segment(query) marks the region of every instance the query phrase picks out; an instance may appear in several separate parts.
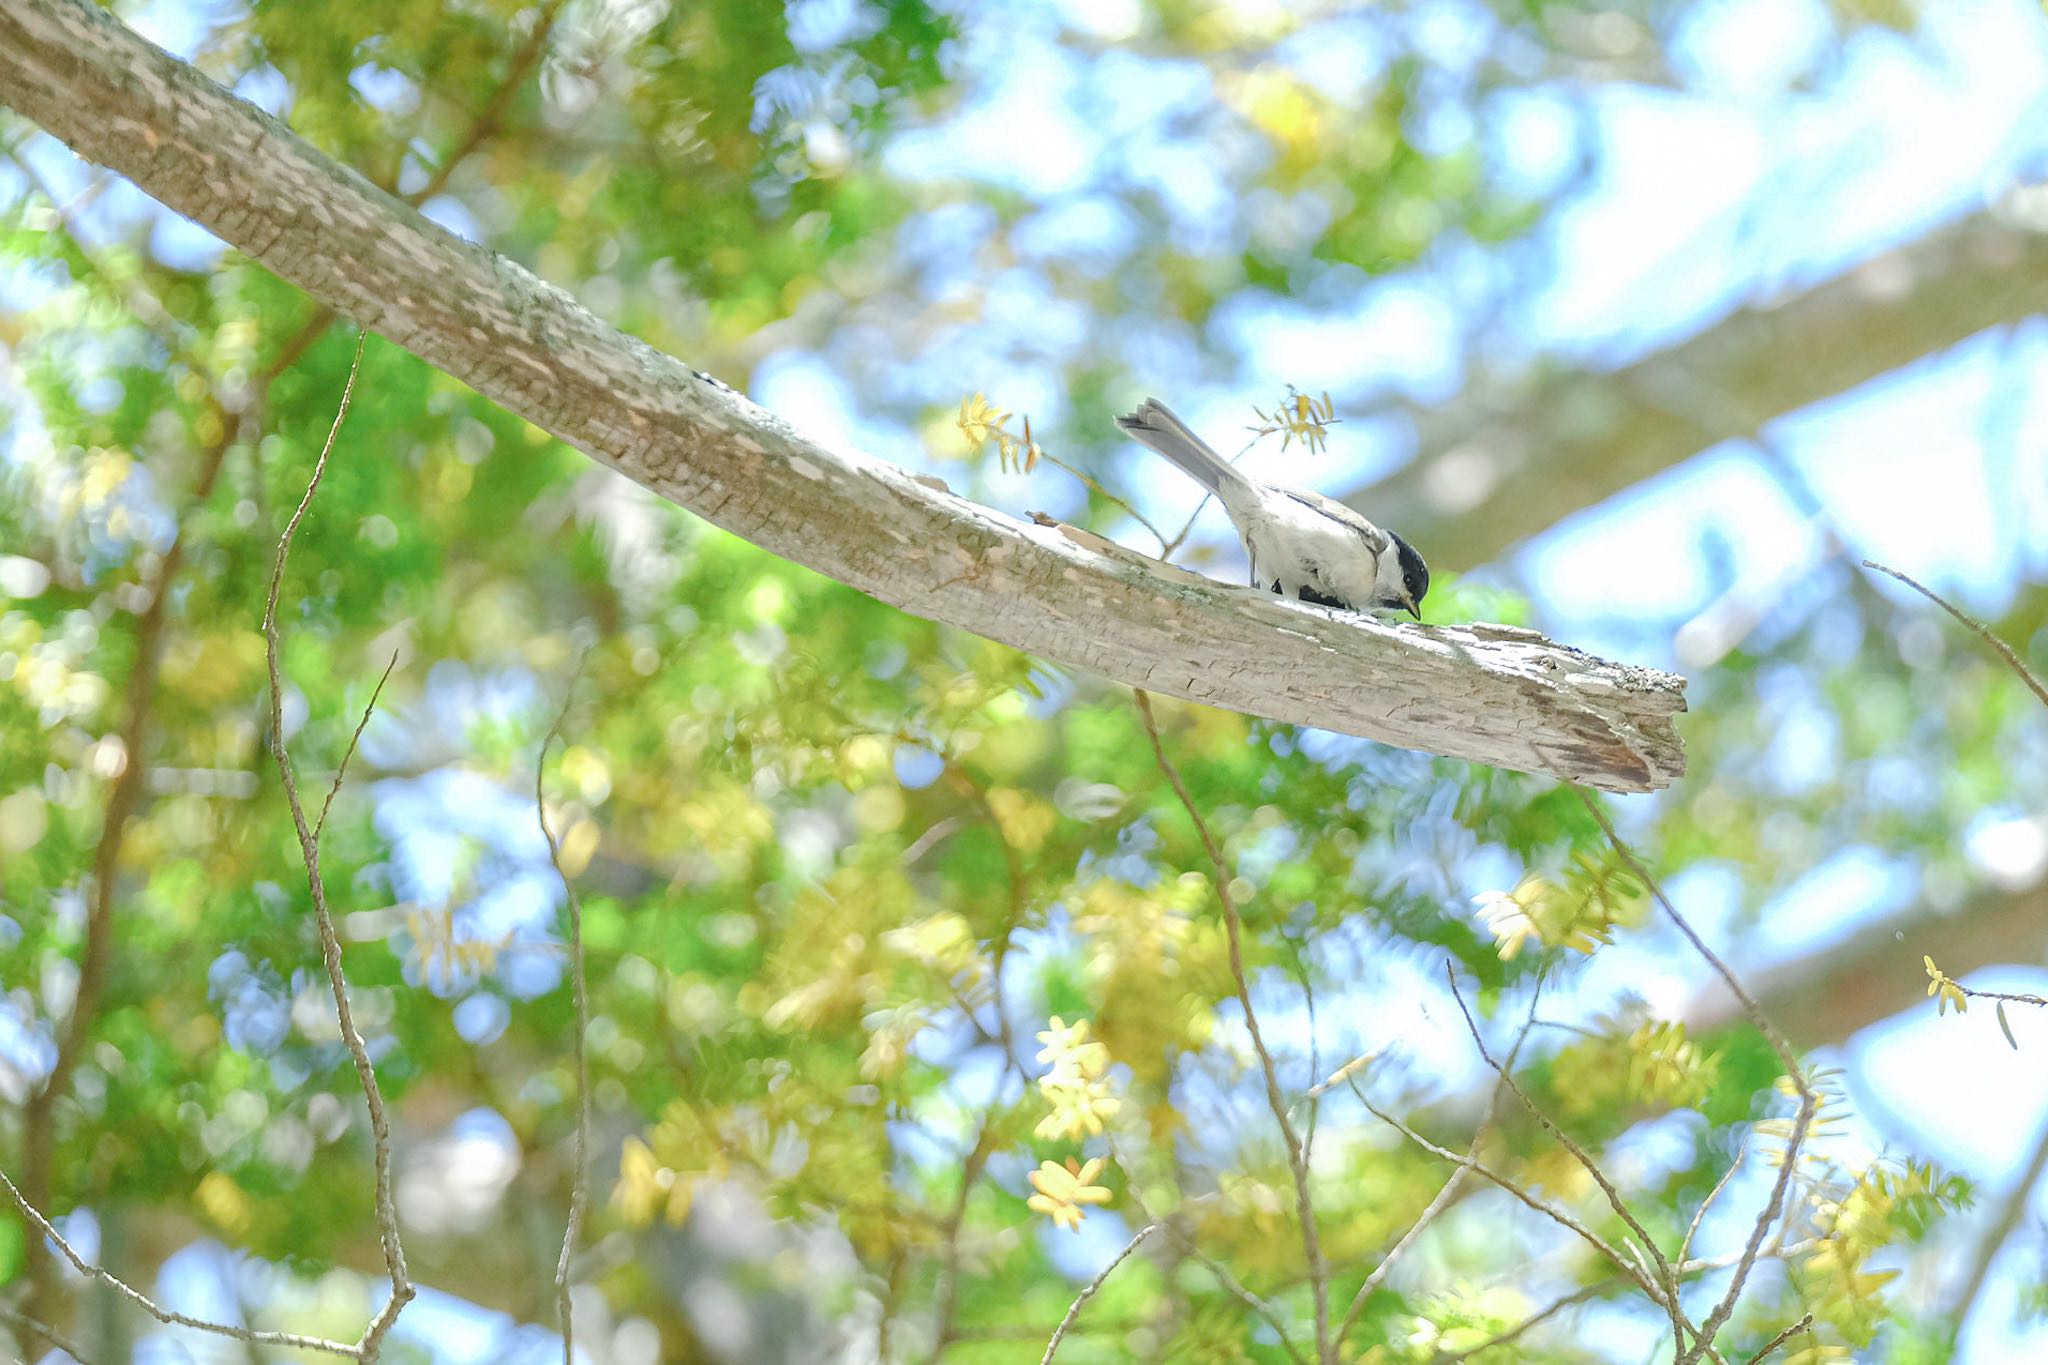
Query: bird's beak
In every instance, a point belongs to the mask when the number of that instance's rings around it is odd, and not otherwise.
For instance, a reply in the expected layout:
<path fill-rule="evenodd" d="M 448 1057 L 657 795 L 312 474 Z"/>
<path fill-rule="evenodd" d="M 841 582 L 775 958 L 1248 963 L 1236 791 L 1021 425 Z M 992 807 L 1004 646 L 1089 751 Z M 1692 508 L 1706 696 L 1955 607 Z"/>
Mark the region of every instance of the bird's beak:
<path fill-rule="evenodd" d="M 1419 607 L 1412 599 L 1405 604 L 1407 610 L 1415 620 L 1420 621 L 1421 619 Z"/>

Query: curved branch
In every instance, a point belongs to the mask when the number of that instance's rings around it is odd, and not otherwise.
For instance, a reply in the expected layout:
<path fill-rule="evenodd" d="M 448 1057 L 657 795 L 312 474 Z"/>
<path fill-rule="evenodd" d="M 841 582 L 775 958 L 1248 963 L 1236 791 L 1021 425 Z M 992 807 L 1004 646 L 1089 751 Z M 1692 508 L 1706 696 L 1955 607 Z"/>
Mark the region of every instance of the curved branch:
<path fill-rule="evenodd" d="M 1996 210 L 1986 210 L 1884 251 L 1792 296 L 1756 297 L 1683 341 L 1611 371 L 1545 369 L 1523 379 L 1483 378 L 1452 406 L 1416 415 L 1417 455 L 1406 467 L 1346 501 L 1434 547 L 1429 560 L 1458 570 L 1495 560 L 1514 545 L 1725 440 L 1749 440 L 1777 420 L 1992 330 L 2048 311 L 2048 235 Z"/>
<path fill-rule="evenodd" d="M 932 487 L 879 460 L 822 446 L 715 379 L 622 334 L 516 265 L 454 236 L 128 29 L 89 0 L 11 0 L 0 12 L 0 100 L 337 310 L 671 501 L 744 538 L 916 615 L 953 624 L 1064 665 L 1208 704 L 1619 791 L 1655 790 L 1682 773 L 1684 758 L 1672 717 L 1683 708 L 1683 679 L 1595 659 L 1529 632 L 1497 627 L 1396 627 L 1205 580 L 1061 526 L 1032 526 Z"/>

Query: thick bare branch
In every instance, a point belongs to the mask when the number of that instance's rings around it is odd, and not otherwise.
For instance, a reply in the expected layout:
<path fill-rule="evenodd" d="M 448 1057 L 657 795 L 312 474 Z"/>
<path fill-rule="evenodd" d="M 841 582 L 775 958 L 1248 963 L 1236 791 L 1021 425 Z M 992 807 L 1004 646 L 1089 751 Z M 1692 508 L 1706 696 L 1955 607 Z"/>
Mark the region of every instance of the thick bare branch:
<path fill-rule="evenodd" d="M 1986 888 L 1967 898 L 1960 909 L 1938 912 L 1920 903 L 1881 918 L 1844 943 L 1770 967 L 1754 976 L 1755 993 L 1764 1012 L 1802 1048 L 1843 1042 L 1860 1029 L 1924 1002 L 1926 983 L 1922 955 L 1934 955 L 1947 973 L 1959 978 L 1991 965 L 2031 959 L 2048 947 L 2048 881 L 2013 890 Z M 1718 979 L 1704 985 L 1681 1014 L 1689 1029 L 1699 1034 L 1736 1025 L 1742 1014 L 1741 1005 Z"/>
<path fill-rule="evenodd" d="M 1615 371 L 1544 374 L 1522 383 L 1486 385 L 1451 408 L 1417 417 L 1419 450 L 1412 464 L 1353 500 L 1370 515 L 1431 546 L 1430 562 L 1461 569 L 1493 560 L 1511 546 L 1722 441 L 1750 439 L 1769 423 L 1996 327 L 2048 312 L 2048 236 L 1988 211 L 1881 254 L 1796 296 L 1754 301 L 1681 343 Z"/>
<path fill-rule="evenodd" d="M 1591 658 L 1525 631 L 1502 628 L 1393 626 L 1202 579 L 1067 528 L 1034 526 L 929 487 L 882 461 L 818 445 L 716 380 L 621 334 L 517 266 L 453 236 L 83 0 L 13 0 L 0 11 L 0 100 L 360 324 L 378 332 L 657 493 L 758 544 L 920 616 L 948 622 L 1065 665 L 1218 706 L 1624 792 L 1664 787 L 1684 770 L 1673 717 L 1684 706 L 1681 678 Z"/>

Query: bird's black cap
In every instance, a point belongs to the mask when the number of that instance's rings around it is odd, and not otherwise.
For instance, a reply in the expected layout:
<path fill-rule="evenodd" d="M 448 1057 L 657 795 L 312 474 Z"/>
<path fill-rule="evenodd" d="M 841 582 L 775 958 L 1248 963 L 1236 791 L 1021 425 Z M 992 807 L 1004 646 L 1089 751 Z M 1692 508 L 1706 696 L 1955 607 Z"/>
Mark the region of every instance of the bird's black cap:
<path fill-rule="evenodd" d="M 1419 554 L 1400 534 L 1389 531 L 1389 535 L 1396 547 L 1398 561 L 1401 571 L 1403 588 L 1410 600 L 1409 610 L 1416 619 L 1420 620 L 1419 603 L 1427 594 L 1430 582 L 1429 568 Z"/>

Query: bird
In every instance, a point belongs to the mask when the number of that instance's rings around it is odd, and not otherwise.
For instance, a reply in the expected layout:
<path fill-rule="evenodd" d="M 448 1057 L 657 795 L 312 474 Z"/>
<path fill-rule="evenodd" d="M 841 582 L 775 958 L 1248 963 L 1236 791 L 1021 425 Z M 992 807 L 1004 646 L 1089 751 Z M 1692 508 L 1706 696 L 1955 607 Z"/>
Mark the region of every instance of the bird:
<path fill-rule="evenodd" d="M 1431 575 L 1421 555 L 1397 533 L 1383 529 L 1352 508 L 1316 492 L 1259 482 L 1225 460 L 1157 399 L 1149 398 L 1134 412 L 1115 418 L 1117 425 L 1136 442 L 1164 457 L 1218 497 L 1240 534 L 1250 566 L 1251 585 L 1303 601 L 1355 612 L 1405 611 L 1420 620 L 1419 604 L 1428 590 Z"/>

